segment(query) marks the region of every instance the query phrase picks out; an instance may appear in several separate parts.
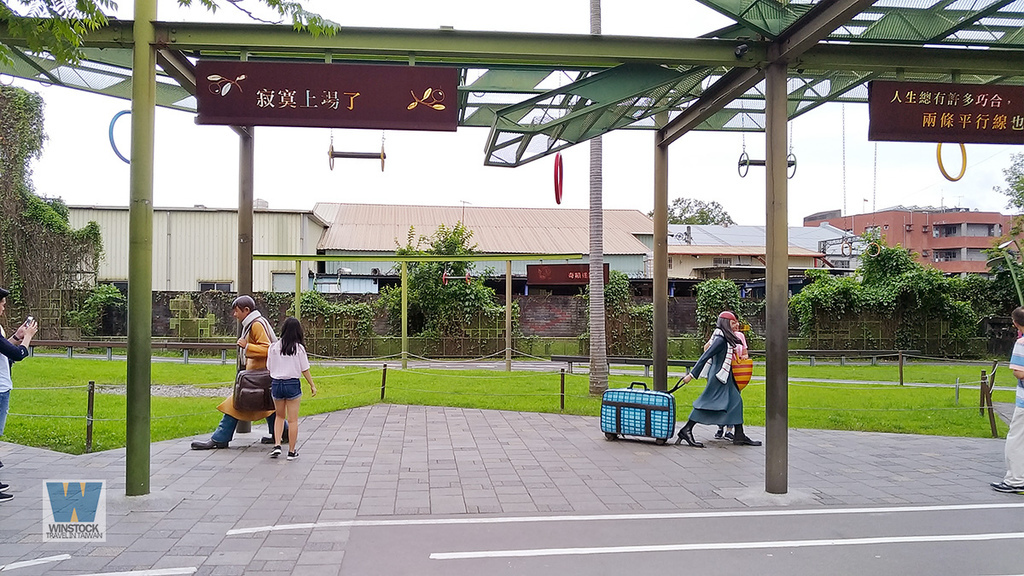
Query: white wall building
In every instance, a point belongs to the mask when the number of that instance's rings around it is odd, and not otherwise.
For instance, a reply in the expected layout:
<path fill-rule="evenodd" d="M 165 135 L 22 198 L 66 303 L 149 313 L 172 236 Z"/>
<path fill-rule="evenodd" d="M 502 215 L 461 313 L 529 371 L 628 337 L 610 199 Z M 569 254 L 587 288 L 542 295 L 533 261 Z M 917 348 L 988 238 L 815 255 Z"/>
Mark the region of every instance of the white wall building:
<path fill-rule="evenodd" d="M 236 290 L 238 219 L 237 209 L 212 209 L 198 206 L 193 208 L 155 208 L 153 216 L 153 289 L 160 291 L 198 291 L 214 289 L 231 292 Z M 253 216 L 253 254 L 314 254 L 327 225 L 310 211 L 256 209 Z M 104 257 L 99 266 L 97 281 L 126 285 L 128 276 L 128 242 L 129 212 L 127 207 L 69 206 L 69 219 L 71 227 L 80 228 L 93 220 L 99 224 L 103 241 Z M 295 262 L 257 261 L 253 265 L 253 290 L 258 291 L 294 291 Z M 316 262 L 303 262 L 307 275 L 316 269 Z"/>

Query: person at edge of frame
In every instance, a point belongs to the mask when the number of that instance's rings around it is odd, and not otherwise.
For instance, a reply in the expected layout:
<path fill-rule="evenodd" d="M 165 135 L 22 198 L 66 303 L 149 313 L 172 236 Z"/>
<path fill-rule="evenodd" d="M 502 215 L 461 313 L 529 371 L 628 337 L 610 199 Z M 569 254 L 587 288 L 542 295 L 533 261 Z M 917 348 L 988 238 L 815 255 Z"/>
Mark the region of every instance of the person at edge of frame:
<path fill-rule="evenodd" d="M 1007 470 L 1002 480 L 990 484 L 992 488 L 998 492 L 1024 494 L 1024 334 L 1024 307 L 1018 307 L 1011 312 L 1011 318 L 1018 334 L 1011 356 L 1009 367 L 1017 381 L 1015 405 L 1006 439 L 1004 450 L 1004 457 Z"/>
<path fill-rule="evenodd" d="M 0 328 L 0 352 L 5 358 L 0 359 L 0 436 L 3 435 L 9 408 L 10 395 L 13 388 L 13 382 L 11 376 L 11 368 L 13 363 L 25 359 L 29 354 L 28 347 L 38 328 L 37 323 L 30 315 L 9 339 L 1 325 Z M 7 492 L 11 485 L 0 481 L 0 502 L 6 502 L 13 499 L 14 495 Z M 0 287 L 0 317 L 4 314 L 6 306 L 6 299 L 9 294 L 8 290 Z M 4 467 L 0 461 L 0 468 Z"/>

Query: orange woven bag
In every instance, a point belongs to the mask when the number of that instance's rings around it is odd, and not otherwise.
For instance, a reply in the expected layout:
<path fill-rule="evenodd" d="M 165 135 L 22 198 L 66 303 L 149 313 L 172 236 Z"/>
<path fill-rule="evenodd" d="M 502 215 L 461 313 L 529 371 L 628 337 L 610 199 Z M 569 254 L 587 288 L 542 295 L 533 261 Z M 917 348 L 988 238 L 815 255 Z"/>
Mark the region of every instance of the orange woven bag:
<path fill-rule="evenodd" d="M 731 369 L 733 377 L 739 390 L 744 389 L 752 378 L 753 362 L 751 358 L 735 358 L 731 364 Z"/>

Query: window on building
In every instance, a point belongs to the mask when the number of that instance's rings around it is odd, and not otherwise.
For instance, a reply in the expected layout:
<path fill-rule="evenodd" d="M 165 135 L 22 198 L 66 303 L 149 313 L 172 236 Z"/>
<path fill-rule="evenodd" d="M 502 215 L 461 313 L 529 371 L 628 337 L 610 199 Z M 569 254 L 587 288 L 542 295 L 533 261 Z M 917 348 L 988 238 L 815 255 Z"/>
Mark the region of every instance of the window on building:
<path fill-rule="evenodd" d="M 111 281 L 107 283 L 112 285 L 124 294 L 127 293 L 128 287 L 128 281 Z"/>
<path fill-rule="evenodd" d="M 671 270 L 673 267 L 673 257 L 669 256 L 667 260 L 667 268 Z"/>
<path fill-rule="evenodd" d="M 231 292 L 231 282 L 199 282 L 199 292 L 214 290 L 224 292 Z"/>
<path fill-rule="evenodd" d="M 847 260 L 839 260 L 841 261 L 836 261 L 834 264 L 836 268 L 847 269 L 851 268 L 850 267 L 850 262 Z"/>
<path fill-rule="evenodd" d="M 960 225 L 939 225 L 935 227 L 935 237 L 943 237 L 960 236 Z"/>
<path fill-rule="evenodd" d="M 713 266 L 732 266 L 732 258 L 717 257 L 713 259 Z"/>
<path fill-rule="evenodd" d="M 958 250 L 934 250 L 934 261 L 938 262 L 955 261 L 960 260 Z"/>
<path fill-rule="evenodd" d="M 921 256 L 924 257 L 929 257 L 930 255 L 930 251 L 928 250 L 922 250 L 921 252 Z"/>

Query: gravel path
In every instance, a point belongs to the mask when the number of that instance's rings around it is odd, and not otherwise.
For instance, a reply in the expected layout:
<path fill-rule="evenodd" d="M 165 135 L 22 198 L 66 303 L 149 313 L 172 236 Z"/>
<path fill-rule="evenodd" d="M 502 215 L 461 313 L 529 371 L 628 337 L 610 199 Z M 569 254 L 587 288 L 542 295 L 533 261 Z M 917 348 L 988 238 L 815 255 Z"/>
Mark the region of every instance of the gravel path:
<path fill-rule="evenodd" d="M 151 388 L 151 395 L 162 397 L 216 397 L 223 398 L 232 394 L 232 387 L 222 387 L 216 388 L 202 387 L 198 387 L 190 385 L 153 385 Z M 120 385 L 105 385 L 96 387 L 100 393 L 126 395 L 126 386 Z"/>

